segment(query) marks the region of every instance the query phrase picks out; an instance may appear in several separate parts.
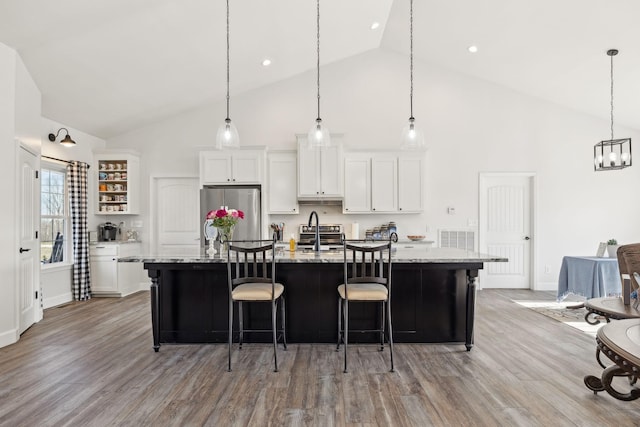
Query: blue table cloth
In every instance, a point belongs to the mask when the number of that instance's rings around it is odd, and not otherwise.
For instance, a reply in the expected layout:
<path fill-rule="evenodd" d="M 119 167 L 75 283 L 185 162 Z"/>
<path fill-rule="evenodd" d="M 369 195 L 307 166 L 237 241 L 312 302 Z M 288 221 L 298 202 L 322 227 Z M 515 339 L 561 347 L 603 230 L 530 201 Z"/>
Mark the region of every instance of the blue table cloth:
<path fill-rule="evenodd" d="M 570 294 L 580 295 L 588 299 L 608 296 L 621 295 L 621 279 L 616 258 L 583 257 L 575 256 L 564 256 L 559 276 L 557 296 L 558 300 L 562 300 Z"/>

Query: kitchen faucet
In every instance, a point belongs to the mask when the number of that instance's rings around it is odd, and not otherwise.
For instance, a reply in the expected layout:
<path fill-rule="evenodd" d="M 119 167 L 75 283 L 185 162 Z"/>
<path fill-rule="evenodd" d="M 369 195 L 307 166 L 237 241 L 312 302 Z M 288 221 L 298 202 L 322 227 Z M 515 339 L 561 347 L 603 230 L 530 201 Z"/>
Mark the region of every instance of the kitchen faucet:
<path fill-rule="evenodd" d="M 316 211 L 312 211 L 309 218 L 308 222 L 308 226 L 311 227 L 314 214 L 315 214 L 316 221 L 315 232 L 315 239 L 314 248 L 313 246 L 314 251 L 320 251 L 320 242 L 319 225 L 320 227 L 319 221 L 319 217 Z"/>

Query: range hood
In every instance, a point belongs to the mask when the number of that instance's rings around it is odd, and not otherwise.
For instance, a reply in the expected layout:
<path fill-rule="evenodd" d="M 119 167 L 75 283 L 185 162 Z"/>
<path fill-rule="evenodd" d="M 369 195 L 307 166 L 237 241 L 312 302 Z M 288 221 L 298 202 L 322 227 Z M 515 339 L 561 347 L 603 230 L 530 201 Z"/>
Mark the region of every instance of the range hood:
<path fill-rule="evenodd" d="M 342 199 L 329 199 L 319 198 L 315 199 L 309 198 L 298 199 L 298 204 L 304 206 L 311 206 L 309 205 L 318 206 L 342 206 Z"/>

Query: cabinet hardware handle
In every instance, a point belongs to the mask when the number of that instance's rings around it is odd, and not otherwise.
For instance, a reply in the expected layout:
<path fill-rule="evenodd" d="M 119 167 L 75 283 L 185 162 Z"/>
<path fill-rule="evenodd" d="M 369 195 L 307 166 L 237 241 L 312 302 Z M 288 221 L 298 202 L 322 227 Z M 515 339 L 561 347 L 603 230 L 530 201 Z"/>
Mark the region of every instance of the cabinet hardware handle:
<path fill-rule="evenodd" d="M 236 182 L 234 181 L 236 181 L 235 177 L 232 181 Z"/>
<path fill-rule="evenodd" d="M 19 252 L 21 253 L 30 251 L 30 249 L 28 249 L 20 248 Z"/>

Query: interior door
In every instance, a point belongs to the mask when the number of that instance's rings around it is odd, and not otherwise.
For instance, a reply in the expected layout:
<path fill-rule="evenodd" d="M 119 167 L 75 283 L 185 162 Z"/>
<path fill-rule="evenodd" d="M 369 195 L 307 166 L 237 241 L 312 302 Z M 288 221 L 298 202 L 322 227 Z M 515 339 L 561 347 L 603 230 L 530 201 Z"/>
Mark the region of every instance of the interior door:
<path fill-rule="evenodd" d="M 480 252 L 506 257 L 509 261 L 505 263 L 489 263 L 485 264 L 484 274 L 480 275 L 481 287 L 486 288 L 504 288 L 527 289 L 531 288 L 531 256 L 532 234 L 531 216 L 532 208 L 532 176 L 527 174 L 482 174 L 480 178 Z"/>
<path fill-rule="evenodd" d="M 19 210 L 18 215 L 19 247 L 15 249 L 19 252 L 18 263 L 19 327 L 20 334 L 30 327 L 39 317 L 39 310 L 38 299 L 40 263 L 39 265 L 40 250 L 37 235 L 39 228 L 39 208 L 40 186 L 37 176 L 38 168 L 38 161 L 36 156 L 21 147 L 19 155 L 18 184 Z"/>
<path fill-rule="evenodd" d="M 159 254 L 181 254 L 198 253 L 200 246 L 200 233 L 204 218 L 200 219 L 199 210 L 200 201 L 199 184 L 198 178 L 192 177 L 175 178 L 167 177 L 154 178 L 154 207 L 152 211 L 153 234 L 152 239 L 155 243 L 155 251 Z"/>

